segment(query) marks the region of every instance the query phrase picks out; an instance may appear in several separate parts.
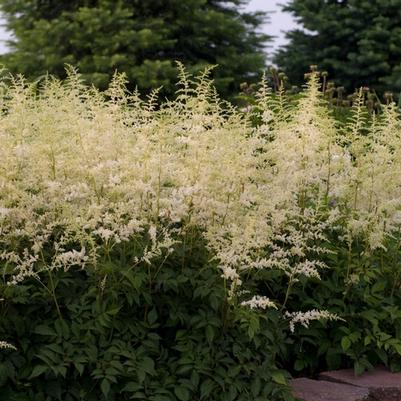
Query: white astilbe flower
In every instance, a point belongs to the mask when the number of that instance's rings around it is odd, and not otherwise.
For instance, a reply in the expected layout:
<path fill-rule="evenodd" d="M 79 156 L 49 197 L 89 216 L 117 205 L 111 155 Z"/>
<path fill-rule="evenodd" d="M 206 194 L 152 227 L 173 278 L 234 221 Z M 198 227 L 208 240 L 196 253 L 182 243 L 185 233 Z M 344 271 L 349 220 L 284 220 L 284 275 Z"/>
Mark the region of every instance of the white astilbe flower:
<path fill-rule="evenodd" d="M 302 276 L 320 279 L 319 269 L 325 268 L 327 267 L 323 262 L 314 260 L 305 260 L 305 261 L 295 264 L 291 271 L 294 276 L 297 275 L 302 275 Z"/>
<path fill-rule="evenodd" d="M 17 350 L 17 348 L 11 344 L 8 344 L 10 343 L 4 341 L 0 341 L 0 349 Z"/>
<path fill-rule="evenodd" d="M 37 277 L 38 273 L 35 268 L 36 263 L 39 259 L 39 254 L 31 254 L 28 249 L 24 249 L 23 253 L 21 256 L 14 254 L 8 254 L 9 257 L 6 259 L 10 260 L 14 259 L 15 263 L 15 273 L 12 280 L 9 284 L 16 284 L 23 281 L 26 277 Z"/>
<path fill-rule="evenodd" d="M 289 323 L 291 332 L 294 332 L 296 324 L 300 324 L 305 327 L 308 328 L 311 321 L 320 320 L 344 320 L 337 315 L 329 312 L 325 310 L 318 310 L 314 309 L 306 312 L 291 312 L 293 313 L 286 312 L 285 316 L 290 319 Z"/>
<path fill-rule="evenodd" d="M 4 218 L 9 215 L 10 211 L 10 209 L 4 207 L 0 207 L 0 218 L 1 218 L 5 217 Z"/>
<path fill-rule="evenodd" d="M 277 307 L 275 303 L 268 298 L 266 297 L 255 295 L 250 300 L 241 302 L 241 305 L 249 307 L 251 309 L 263 309 L 272 308 L 277 309 Z"/>
<path fill-rule="evenodd" d="M 53 268 L 57 268 L 61 267 L 66 271 L 73 266 L 78 266 L 84 268 L 89 259 L 89 258 L 86 254 L 86 250 L 84 246 L 80 251 L 74 250 L 66 252 L 56 255 L 55 259 L 52 265 Z"/>

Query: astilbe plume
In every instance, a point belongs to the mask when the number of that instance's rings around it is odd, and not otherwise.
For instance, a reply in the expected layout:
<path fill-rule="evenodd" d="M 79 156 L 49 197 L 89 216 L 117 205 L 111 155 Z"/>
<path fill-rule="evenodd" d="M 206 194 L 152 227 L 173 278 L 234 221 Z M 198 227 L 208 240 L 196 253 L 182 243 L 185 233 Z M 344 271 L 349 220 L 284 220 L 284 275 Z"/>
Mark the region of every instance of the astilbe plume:
<path fill-rule="evenodd" d="M 352 211 L 348 224 L 348 230 L 351 238 L 359 235 L 367 238 L 371 250 L 378 248 L 385 248 L 386 239 L 399 231 L 401 198 L 399 179 L 401 164 L 400 142 L 401 126 L 398 113 L 394 104 L 384 106 L 382 114 L 374 117 L 372 124 L 365 128 L 366 132 L 360 132 L 354 141 L 361 144 L 353 149 L 350 156 L 353 160 L 349 178 L 348 191 L 348 209 Z"/>
<path fill-rule="evenodd" d="M 400 213 L 401 203 L 399 179 L 400 167 L 400 140 L 401 128 L 399 114 L 394 103 L 384 107 L 381 114 L 369 119 L 364 104 L 364 93 L 362 88 L 354 105 L 351 119 L 345 128 L 338 126 L 321 96 L 318 73 L 311 73 L 301 98 L 296 106 L 285 113 L 281 110 L 288 110 L 285 106 L 278 110 L 277 103 L 271 100 L 272 95 L 264 83 L 260 89 L 257 110 L 262 113 L 262 123 L 257 130 L 259 135 L 267 139 L 264 152 L 269 167 L 263 170 L 270 189 L 269 193 L 270 211 L 264 216 L 269 216 L 272 242 L 269 248 L 267 266 L 283 269 L 288 277 L 288 286 L 284 301 L 285 305 L 293 287 L 301 276 L 319 278 L 321 269 L 327 267 L 322 260 L 322 254 L 329 252 L 324 244 L 328 242 L 328 234 L 332 233 L 348 242 L 349 248 L 356 239 L 365 245 L 365 253 L 369 254 L 378 248 L 385 248 L 387 239 L 400 237 Z M 293 316 L 291 328 L 303 315 L 296 311 L 296 315 L 287 313 L 287 317 Z M 314 311 L 314 317 L 327 318 L 326 311 Z M 349 265 L 347 277 L 351 274 Z"/>
<path fill-rule="evenodd" d="M 158 105 L 156 91 L 144 102 L 136 92 L 126 90 L 124 77 L 117 74 L 106 93 L 84 86 L 72 68 L 65 83 L 48 77 L 40 87 L 28 84 L 21 78 L 13 78 L 2 93 L 0 127 L 0 258 L 11 275 L 10 283 L 15 284 L 30 276 L 38 280 L 43 272 L 73 268 L 95 269 L 100 255 L 107 254 L 118 244 L 140 236 L 146 244 L 131 263 L 152 263 L 153 258 L 173 253 L 175 245 L 191 228 L 199 229 L 229 285 L 228 298 L 250 308 L 285 306 L 292 289 L 302 276 L 319 278 L 320 270 L 326 267 L 319 256 L 328 251 L 321 244 L 327 240 L 326 232 L 342 226 L 342 234 L 350 238 L 363 232 L 372 248 L 383 246 L 385 237 L 399 229 L 400 189 L 397 179 L 400 172 L 400 124 L 394 106 L 389 105 L 366 136 L 362 131 L 360 117 L 343 132 L 339 130 L 321 99 L 317 75 L 312 74 L 299 104 L 290 112 L 281 99 L 278 106 L 265 84 L 259 93 L 257 108 L 262 114 L 262 124 L 253 129 L 248 120 L 231 106 L 220 101 L 206 72 L 194 80 L 181 68 L 177 100 Z M 257 294 L 242 301 L 240 287 L 246 287 L 246 278 L 261 269 L 280 269 L 288 279 L 288 288 L 282 299 L 272 300 Z M 313 311 L 313 318 L 336 318 L 325 311 Z M 305 321 L 298 312 L 291 324 Z"/>

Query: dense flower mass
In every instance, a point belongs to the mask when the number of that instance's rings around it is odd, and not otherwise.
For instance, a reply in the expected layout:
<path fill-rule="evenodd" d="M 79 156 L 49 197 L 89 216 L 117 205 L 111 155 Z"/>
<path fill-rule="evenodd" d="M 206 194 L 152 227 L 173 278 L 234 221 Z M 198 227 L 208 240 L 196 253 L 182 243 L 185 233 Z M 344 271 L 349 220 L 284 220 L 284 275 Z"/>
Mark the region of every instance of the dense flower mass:
<path fill-rule="evenodd" d="M 175 245 L 196 232 L 203 237 L 228 286 L 228 299 L 252 307 L 284 307 L 293 287 L 302 278 L 319 279 L 321 270 L 327 267 L 321 256 L 331 252 L 326 245 L 329 231 L 351 243 L 357 237 L 366 241 L 366 253 L 381 247 L 400 229 L 401 187 L 399 183 L 401 168 L 401 129 L 395 106 L 390 104 L 369 126 L 361 104 L 355 104 L 354 117 L 347 127 L 338 128 L 321 99 L 317 76 L 313 73 L 298 105 L 290 109 L 262 83 L 255 111 L 260 121 L 256 128 L 235 108 L 219 100 L 206 74 L 192 80 L 183 70 L 176 101 L 158 105 L 155 92 L 146 101 L 125 89 L 123 76 L 116 75 L 108 90 L 103 93 L 83 85 L 75 72 L 71 71 L 65 83 L 49 78 L 38 88 L 19 78 L 3 85 L 1 95 L 0 144 L 0 259 L 12 285 L 29 277 L 40 279 L 41 273 L 61 269 L 96 269 L 98 258 L 106 258 L 115 247 L 123 243 L 137 243 L 136 255 L 127 263 L 151 265 L 154 258 L 168 258 L 175 250 Z M 251 275 L 265 269 L 283 272 L 288 282 L 287 293 L 272 300 L 259 294 L 241 295 Z M 324 311 L 314 311 L 304 317 L 293 315 L 293 322 L 306 322 L 317 317 L 334 317 Z"/>

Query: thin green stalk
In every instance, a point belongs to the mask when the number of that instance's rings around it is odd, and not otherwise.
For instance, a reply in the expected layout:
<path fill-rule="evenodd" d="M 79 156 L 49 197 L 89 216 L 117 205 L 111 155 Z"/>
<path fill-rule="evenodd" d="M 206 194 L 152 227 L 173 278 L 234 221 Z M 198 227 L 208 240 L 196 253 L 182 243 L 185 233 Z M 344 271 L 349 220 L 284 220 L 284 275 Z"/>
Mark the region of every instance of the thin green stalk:
<path fill-rule="evenodd" d="M 352 242 L 353 241 L 349 240 L 348 245 L 347 262 L 347 266 L 346 281 L 348 282 L 349 277 L 350 273 L 351 266 L 352 254 Z"/>
<path fill-rule="evenodd" d="M 49 279 L 51 287 L 51 292 L 57 311 L 57 312 L 61 320 L 63 320 L 63 318 L 61 312 L 56 296 L 55 291 L 55 287 L 52 275 L 50 270 L 48 270 Z"/>
<path fill-rule="evenodd" d="M 287 288 L 284 301 L 282 305 L 281 310 L 282 311 L 284 310 L 289 298 L 293 284 L 293 275 L 291 275 L 290 278 Z"/>

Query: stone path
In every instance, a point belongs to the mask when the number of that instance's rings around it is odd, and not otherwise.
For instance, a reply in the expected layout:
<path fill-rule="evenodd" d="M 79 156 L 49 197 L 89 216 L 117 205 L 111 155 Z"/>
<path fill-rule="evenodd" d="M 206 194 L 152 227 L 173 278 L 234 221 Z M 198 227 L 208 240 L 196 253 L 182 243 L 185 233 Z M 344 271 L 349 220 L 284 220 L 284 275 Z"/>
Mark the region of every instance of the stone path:
<path fill-rule="evenodd" d="M 308 401 L 361 401 L 368 400 L 369 393 L 368 389 L 346 384 L 335 383 L 327 381 L 313 380 L 305 378 L 301 378 L 292 380 L 292 385 L 294 394 L 297 398 Z"/>
<path fill-rule="evenodd" d="M 297 398 L 308 401 L 401 401 L 401 373 L 392 373 L 382 367 L 378 367 L 374 371 L 365 373 L 360 376 L 355 376 L 353 370 L 349 369 L 321 373 L 319 380 L 313 380 L 305 378 L 300 378 L 292 380 L 293 393 Z"/>

